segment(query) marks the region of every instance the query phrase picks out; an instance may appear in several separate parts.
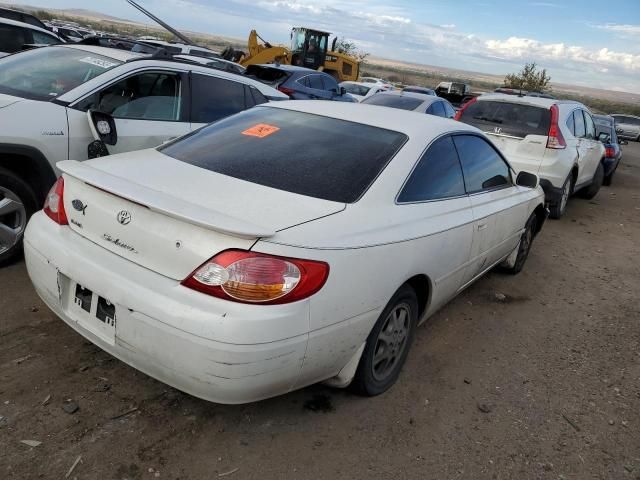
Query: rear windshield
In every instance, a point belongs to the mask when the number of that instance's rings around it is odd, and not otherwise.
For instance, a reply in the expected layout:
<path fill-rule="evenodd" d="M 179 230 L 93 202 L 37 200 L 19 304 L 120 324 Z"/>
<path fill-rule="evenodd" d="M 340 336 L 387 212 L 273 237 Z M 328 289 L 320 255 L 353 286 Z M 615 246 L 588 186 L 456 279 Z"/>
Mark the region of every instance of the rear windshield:
<path fill-rule="evenodd" d="M 465 123 L 470 124 L 484 131 L 495 132 L 500 129 L 499 133 L 520 137 L 524 137 L 528 135 L 548 135 L 551 117 L 550 110 L 540 107 L 496 101 L 477 101 L 466 108 L 462 113 L 460 120 Z"/>
<path fill-rule="evenodd" d="M 362 103 L 384 106 L 406 110 L 415 110 L 423 101 L 423 100 L 405 96 L 382 94 L 378 94 L 364 100 Z"/>
<path fill-rule="evenodd" d="M 353 203 L 360 198 L 408 138 L 402 133 L 337 119 L 299 112 L 266 107 L 256 107 L 207 126 L 158 149 L 164 154 L 193 165 L 228 176 L 273 188 L 307 196 L 344 203 Z"/>
<path fill-rule="evenodd" d="M 275 86 L 281 83 L 290 76 L 287 72 L 274 68 L 250 65 L 245 71 L 245 75 L 248 76 L 268 85 Z"/>
<path fill-rule="evenodd" d="M 435 92 L 433 90 L 425 88 L 419 87 L 405 87 L 402 92 L 414 93 L 418 93 L 430 95 L 435 96 Z"/>

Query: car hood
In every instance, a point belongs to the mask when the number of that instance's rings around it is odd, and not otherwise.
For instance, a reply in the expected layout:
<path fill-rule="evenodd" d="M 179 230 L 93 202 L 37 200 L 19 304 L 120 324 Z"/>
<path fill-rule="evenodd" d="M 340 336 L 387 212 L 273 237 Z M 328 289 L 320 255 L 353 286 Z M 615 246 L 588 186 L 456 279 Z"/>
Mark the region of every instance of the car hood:
<path fill-rule="evenodd" d="M 15 103 L 22 101 L 23 99 L 19 97 L 16 97 L 4 94 L 0 94 L 0 108 L 6 107 Z"/>

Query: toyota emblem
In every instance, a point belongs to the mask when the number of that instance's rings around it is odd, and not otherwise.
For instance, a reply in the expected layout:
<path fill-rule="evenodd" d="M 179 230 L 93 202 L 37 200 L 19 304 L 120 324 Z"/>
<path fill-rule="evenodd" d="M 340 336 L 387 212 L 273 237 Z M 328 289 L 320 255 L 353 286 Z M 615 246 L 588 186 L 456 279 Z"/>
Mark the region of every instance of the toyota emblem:
<path fill-rule="evenodd" d="M 125 225 L 129 224 L 131 220 L 131 213 L 125 210 L 121 210 L 117 215 L 117 219 L 120 224 Z"/>

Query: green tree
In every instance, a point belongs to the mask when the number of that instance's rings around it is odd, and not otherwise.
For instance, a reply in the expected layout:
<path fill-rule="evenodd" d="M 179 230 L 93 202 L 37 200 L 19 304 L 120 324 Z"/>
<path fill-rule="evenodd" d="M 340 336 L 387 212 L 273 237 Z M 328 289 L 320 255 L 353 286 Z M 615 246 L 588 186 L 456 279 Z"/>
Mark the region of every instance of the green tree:
<path fill-rule="evenodd" d="M 550 90 L 549 84 L 551 79 L 547 74 L 546 69 L 539 70 L 535 62 L 527 63 L 520 72 L 506 75 L 504 81 L 506 87 L 520 89 L 530 91 L 537 91 L 541 92 L 546 90 Z"/>
<path fill-rule="evenodd" d="M 355 42 L 350 41 L 343 37 L 344 38 L 339 38 L 336 42 L 336 50 L 340 53 L 346 54 L 356 58 L 359 62 L 363 62 L 370 54 L 359 49 L 355 43 Z"/>

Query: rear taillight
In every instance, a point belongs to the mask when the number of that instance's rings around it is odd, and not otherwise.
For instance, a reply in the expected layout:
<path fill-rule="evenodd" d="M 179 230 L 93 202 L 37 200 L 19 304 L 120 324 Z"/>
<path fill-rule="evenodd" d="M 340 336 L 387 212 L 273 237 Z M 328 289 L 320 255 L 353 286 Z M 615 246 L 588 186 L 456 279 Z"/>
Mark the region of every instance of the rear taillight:
<path fill-rule="evenodd" d="M 68 221 L 64 207 L 63 201 L 64 181 L 60 176 L 56 182 L 50 190 L 46 197 L 43 209 L 45 214 L 51 218 L 54 221 L 60 225 L 68 225 Z"/>
<path fill-rule="evenodd" d="M 473 97 L 460 108 L 456 113 L 454 117 L 454 119 L 459 121 L 464 111 L 471 105 L 477 102 L 477 97 Z"/>
<path fill-rule="evenodd" d="M 551 116 L 551 120 L 549 129 L 548 134 L 548 139 L 547 143 L 546 148 L 553 149 L 562 149 L 566 148 L 566 143 L 558 124 L 559 118 L 559 111 L 557 105 L 552 105 L 550 108 Z"/>
<path fill-rule="evenodd" d="M 182 285 L 206 294 L 236 302 L 258 304 L 284 304 L 307 298 L 320 290 L 326 281 L 329 271 L 329 265 L 324 262 L 274 256 L 254 252 L 238 250 L 227 250 L 207 261 L 182 282 Z"/>
<path fill-rule="evenodd" d="M 289 96 L 293 95 L 295 92 L 296 91 L 292 89 L 287 87 L 282 86 L 278 86 L 277 89 L 278 90 L 283 93 Z"/>
<path fill-rule="evenodd" d="M 615 151 L 614 147 L 606 147 L 605 150 L 605 157 L 610 158 L 616 157 L 615 156 Z"/>

